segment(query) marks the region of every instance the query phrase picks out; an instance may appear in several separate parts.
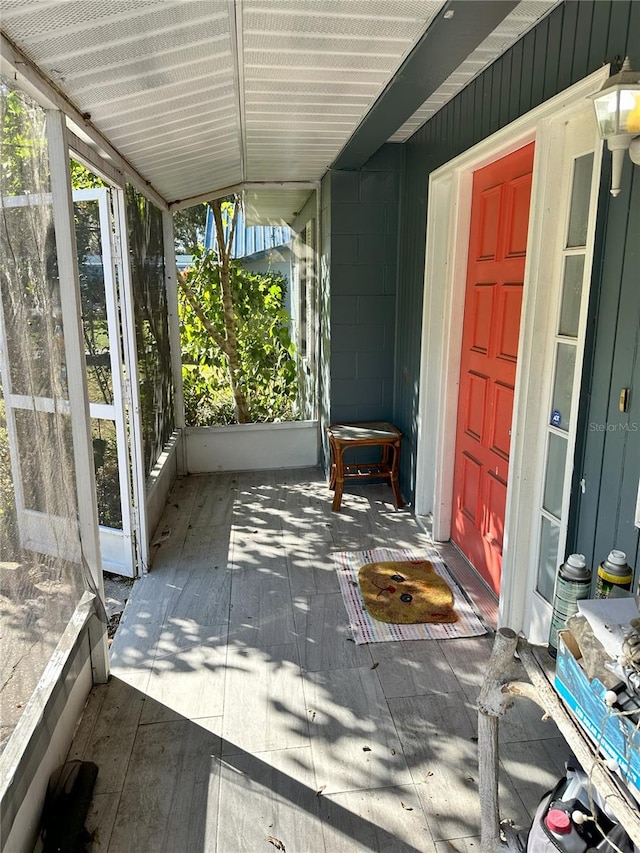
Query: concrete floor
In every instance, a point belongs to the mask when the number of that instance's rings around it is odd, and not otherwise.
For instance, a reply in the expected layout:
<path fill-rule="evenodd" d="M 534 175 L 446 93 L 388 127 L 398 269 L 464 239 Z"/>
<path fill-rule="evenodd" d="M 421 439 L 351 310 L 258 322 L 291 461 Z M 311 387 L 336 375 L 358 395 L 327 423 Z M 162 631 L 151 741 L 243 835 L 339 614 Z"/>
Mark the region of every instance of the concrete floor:
<path fill-rule="evenodd" d="M 383 547 L 430 548 L 430 543 L 408 510 L 395 511 L 387 485 L 352 488 L 344 495 L 341 513 L 331 513 L 331 496 L 320 470 L 223 474 L 184 478 L 176 483 L 166 507 L 152 570 L 134 584 L 111 650 L 112 678 L 92 691 L 69 756 L 97 762 L 99 773 L 87 826 L 95 833 L 94 852 L 125 853 L 252 853 L 276 849 L 293 853 L 472 851 L 480 846 L 475 704 L 492 644 L 492 634 L 461 640 L 353 644 L 331 554 L 336 551 Z M 569 751 L 551 721 L 542 722 L 538 707 L 523 699 L 501 724 L 502 817 L 526 828 L 539 799 L 557 780 Z M 442 556 L 489 622 L 495 623 L 496 603 L 450 545 L 442 547 Z"/>

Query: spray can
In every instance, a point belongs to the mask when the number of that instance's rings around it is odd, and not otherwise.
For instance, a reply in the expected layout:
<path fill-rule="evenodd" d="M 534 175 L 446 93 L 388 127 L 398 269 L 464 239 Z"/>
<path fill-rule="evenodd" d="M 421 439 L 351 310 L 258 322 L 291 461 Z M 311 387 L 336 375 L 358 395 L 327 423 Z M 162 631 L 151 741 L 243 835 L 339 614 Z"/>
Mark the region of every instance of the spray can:
<path fill-rule="evenodd" d="M 595 598 L 608 598 L 613 589 L 616 587 L 626 590 L 630 590 L 633 573 L 631 567 L 627 564 L 625 552 L 617 550 L 612 550 L 606 559 L 598 566 L 596 583 Z"/>
<path fill-rule="evenodd" d="M 551 657 L 555 658 L 557 654 L 558 632 L 565 628 L 567 619 L 578 612 L 578 600 L 589 598 L 591 587 L 591 571 L 587 568 L 584 555 L 580 554 L 571 554 L 559 568 L 556 584 L 549 638 L 548 650 Z"/>

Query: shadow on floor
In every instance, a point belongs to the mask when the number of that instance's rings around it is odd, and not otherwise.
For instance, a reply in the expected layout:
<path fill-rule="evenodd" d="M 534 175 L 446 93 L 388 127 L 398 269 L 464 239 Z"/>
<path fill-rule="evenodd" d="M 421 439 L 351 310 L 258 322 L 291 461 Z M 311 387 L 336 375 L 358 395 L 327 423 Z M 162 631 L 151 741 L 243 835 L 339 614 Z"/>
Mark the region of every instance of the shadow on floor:
<path fill-rule="evenodd" d="M 202 851 L 258 851 L 270 843 L 277 849 L 295 851 L 321 850 L 323 830 L 332 850 L 386 850 L 404 853 L 419 853 L 434 846 L 427 828 L 421 824 L 419 803 L 412 803 L 411 792 L 388 789 L 379 792 L 397 812 L 389 815 L 386 829 L 299 780 L 305 770 L 303 750 L 286 750 L 280 768 L 270 752 L 265 760 L 227 741 L 206 726 L 216 720 L 190 721 L 114 676 L 109 683 L 95 688 L 76 738 L 72 756 L 97 762 L 99 773 L 87 826 L 95 832 L 94 851 L 165 851 L 169 853 L 198 853 Z M 412 831 L 424 834 L 419 848 L 403 840 L 403 824 L 413 824 Z M 120 725 L 105 725 L 107 718 L 120 717 Z M 246 805 L 247 797 L 253 800 L 249 820 Z M 226 787 L 221 798 L 221 779 Z M 141 723 L 143 717 L 156 722 Z"/>

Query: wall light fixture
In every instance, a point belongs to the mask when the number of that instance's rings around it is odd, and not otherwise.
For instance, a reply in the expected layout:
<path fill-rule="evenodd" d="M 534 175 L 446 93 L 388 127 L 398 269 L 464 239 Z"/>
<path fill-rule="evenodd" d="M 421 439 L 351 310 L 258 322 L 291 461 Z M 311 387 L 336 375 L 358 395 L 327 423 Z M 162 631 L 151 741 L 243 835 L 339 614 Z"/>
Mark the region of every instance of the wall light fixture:
<path fill-rule="evenodd" d="M 606 140 L 612 155 L 611 195 L 615 197 L 620 193 L 621 174 L 625 150 L 629 150 L 631 161 L 640 165 L 640 72 L 632 70 L 628 56 L 618 73 L 610 77 L 598 92 L 590 96 L 593 101 L 597 121 L 601 137 Z"/>

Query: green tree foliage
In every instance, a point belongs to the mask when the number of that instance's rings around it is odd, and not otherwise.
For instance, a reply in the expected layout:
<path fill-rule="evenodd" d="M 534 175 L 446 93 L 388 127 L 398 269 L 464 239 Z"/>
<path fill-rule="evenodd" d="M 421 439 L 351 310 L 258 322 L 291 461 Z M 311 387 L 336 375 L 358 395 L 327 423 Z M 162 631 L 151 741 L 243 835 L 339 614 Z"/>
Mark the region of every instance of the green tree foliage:
<path fill-rule="evenodd" d="M 3 198 L 22 195 L 48 183 L 48 163 L 44 132 L 44 112 L 31 107 L 24 98 L 4 84 L 0 83 L 0 191 Z M 36 302 L 36 289 L 31 282 L 31 265 L 21 256 L 16 254 L 13 246 L 23 225 L 22 218 L 12 215 L 13 210 L 2 205 L 2 235 L 1 246 L 2 274 L 6 300 L 10 301 L 11 291 L 24 294 L 25 301 Z M 4 396 L 4 389 L 0 386 L 0 554 L 7 548 L 7 554 L 15 553 L 16 510 Z"/>
<path fill-rule="evenodd" d="M 278 273 L 256 274 L 244 270 L 238 262 L 231 260 L 229 266 L 230 284 L 234 308 L 242 390 L 247 400 L 250 422 L 261 422 L 294 419 L 297 388 L 294 349 L 290 336 L 290 318 L 284 307 L 286 279 Z M 199 316 L 182 288 L 179 305 L 181 325 L 183 373 L 186 421 L 191 425 L 208 425 L 235 422 L 234 401 L 230 389 L 225 355 L 212 332 L 222 338 L 226 333 L 221 295 L 220 266 L 216 253 L 199 246 L 194 253 L 192 267 L 184 272 L 184 278 L 189 290 L 196 298 L 203 316 Z"/>
<path fill-rule="evenodd" d="M 5 413 L 5 404 L 2 395 L 2 390 L 0 386 L 0 555 L 4 554 L 4 546 L 11 546 L 14 541 L 16 528 L 15 499 L 9 453 L 9 444 Z"/>
<path fill-rule="evenodd" d="M 33 171 L 39 168 L 46 174 L 48 170 L 47 155 L 44 132 L 44 111 L 30 109 L 18 92 L 12 91 L 0 84 L 0 101 L 2 106 L 0 144 L 0 184 L 3 196 L 15 196 L 29 191 L 33 185 Z"/>
<path fill-rule="evenodd" d="M 73 190 L 101 188 L 105 188 L 109 186 L 100 178 L 79 162 L 71 158 L 70 165 L 71 183 Z"/>
<path fill-rule="evenodd" d="M 199 245 L 203 244 L 205 232 L 207 211 L 208 207 L 207 202 L 177 211 L 174 216 L 175 249 L 177 254 L 193 254 Z"/>

